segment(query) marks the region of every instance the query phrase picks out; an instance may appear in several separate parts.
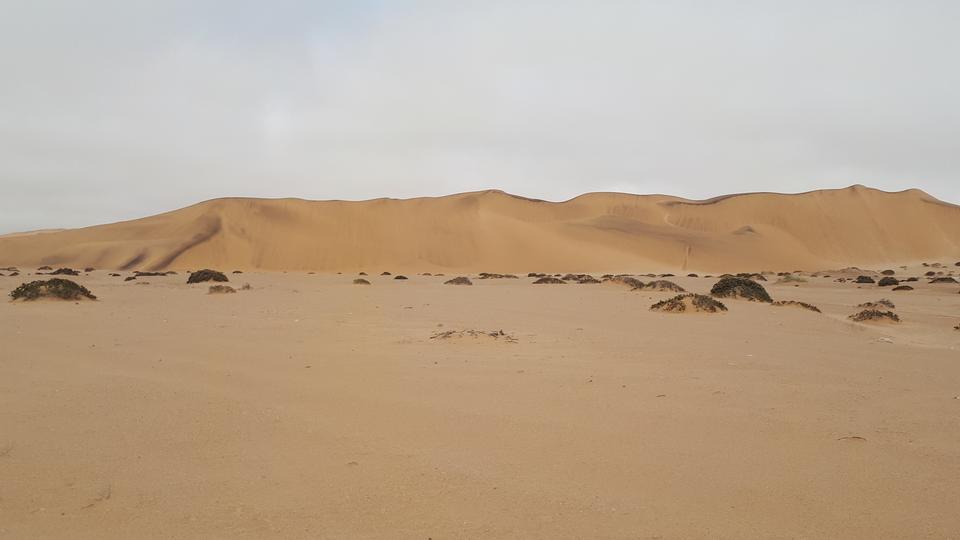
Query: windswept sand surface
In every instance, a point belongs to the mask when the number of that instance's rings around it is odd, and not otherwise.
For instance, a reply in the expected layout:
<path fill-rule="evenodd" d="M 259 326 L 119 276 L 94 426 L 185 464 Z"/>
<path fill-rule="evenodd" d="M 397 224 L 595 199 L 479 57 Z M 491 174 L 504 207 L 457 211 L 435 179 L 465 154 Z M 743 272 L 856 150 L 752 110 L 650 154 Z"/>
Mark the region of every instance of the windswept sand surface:
<path fill-rule="evenodd" d="M 960 286 L 913 283 L 917 290 L 902 293 L 820 277 L 794 285 L 763 283 L 775 299 L 815 303 L 824 313 L 731 300 L 722 314 L 662 314 L 647 308 L 674 293 L 635 291 L 612 285 L 530 285 L 531 279 L 473 280 L 474 286 L 444 286 L 445 277 L 409 275 L 407 282 L 371 274 L 369 287 L 350 284 L 356 274 L 250 273 L 229 276 L 234 287 L 249 282 L 253 290 L 208 296 L 205 285 L 185 285 L 185 274 L 125 282 L 100 271 L 74 278 L 100 296 L 98 302 L 0 302 L 0 537 L 7 538 L 772 538 L 951 538 L 960 532 L 960 330 Z M 869 325 L 846 320 L 857 304 L 885 297 L 896 301 L 901 325 Z M 707 293 L 716 279 L 670 277 L 689 291 Z M 473 329 L 501 334 L 430 339 L 439 332 Z M 2 295 L 30 276 L 0 277 Z"/>
<path fill-rule="evenodd" d="M 198 268 L 204 266 L 269 270 L 357 271 L 374 267 L 402 268 L 406 271 L 565 271 L 587 272 L 616 268 L 643 268 L 653 271 L 679 269 L 702 272 L 812 269 L 938 259 L 960 255 L 960 206 L 944 203 L 919 190 L 888 193 L 859 185 L 844 189 L 815 191 L 801 194 L 743 193 L 698 202 L 664 195 L 589 193 L 564 202 L 537 201 L 494 191 L 402 200 L 382 199 L 355 202 L 288 199 L 216 199 L 168 213 L 127 222 L 40 234 L 0 237 L 0 265 L 43 265 L 150 270 Z"/>

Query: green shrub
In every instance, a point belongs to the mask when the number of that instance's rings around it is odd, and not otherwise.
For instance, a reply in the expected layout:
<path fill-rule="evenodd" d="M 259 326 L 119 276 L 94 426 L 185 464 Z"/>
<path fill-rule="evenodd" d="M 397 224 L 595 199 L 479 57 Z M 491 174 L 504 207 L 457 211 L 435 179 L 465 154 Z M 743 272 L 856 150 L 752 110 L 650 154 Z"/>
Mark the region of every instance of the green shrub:
<path fill-rule="evenodd" d="M 96 296 L 91 293 L 87 288 L 70 280 L 59 278 L 54 278 L 47 280 L 39 280 L 22 284 L 12 291 L 10 295 L 13 300 L 34 300 L 49 297 L 67 300 L 77 300 L 85 298 L 87 299 L 96 300 Z"/>
<path fill-rule="evenodd" d="M 723 298 L 736 298 L 769 303 L 773 301 L 763 286 L 753 280 L 745 278 L 731 276 L 720 279 L 711 289 L 711 295 Z"/>

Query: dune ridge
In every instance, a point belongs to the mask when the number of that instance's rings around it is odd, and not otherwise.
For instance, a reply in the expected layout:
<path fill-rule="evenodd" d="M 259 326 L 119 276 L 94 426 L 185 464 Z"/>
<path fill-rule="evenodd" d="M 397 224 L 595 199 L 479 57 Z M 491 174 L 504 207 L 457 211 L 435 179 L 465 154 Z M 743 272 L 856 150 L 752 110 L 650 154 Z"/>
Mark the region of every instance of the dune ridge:
<path fill-rule="evenodd" d="M 635 195 L 619 193 L 588 193 L 563 202 L 540 201 L 492 190 L 426 198 L 355 201 L 311 201 L 299 199 L 222 198 L 142 219 L 83 228 L 0 237 L 0 262 L 4 265 L 55 265 L 120 269 L 162 270 L 213 266 L 232 269 L 344 271 L 391 269 L 410 271 L 452 270 L 475 271 L 607 271 L 672 269 L 709 272 L 728 271 L 816 269 L 855 265 L 904 263 L 941 258 L 960 258 L 960 208 L 915 189 L 890 193 L 858 185 L 846 188 L 793 194 L 757 193 L 729 195 L 698 201 L 663 195 Z"/>

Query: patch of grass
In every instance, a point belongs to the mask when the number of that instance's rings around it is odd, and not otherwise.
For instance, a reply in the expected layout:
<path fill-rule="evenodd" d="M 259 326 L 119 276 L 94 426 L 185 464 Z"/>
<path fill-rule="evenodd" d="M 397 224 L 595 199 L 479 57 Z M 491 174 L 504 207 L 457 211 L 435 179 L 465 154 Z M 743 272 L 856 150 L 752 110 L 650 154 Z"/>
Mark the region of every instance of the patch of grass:
<path fill-rule="evenodd" d="M 221 272 L 209 269 L 204 269 L 192 272 L 188 278 L 187 283 L 190 284 L 212 281 L 217 282 L 227 282 L 229 281 L 226 275 Z"/>
<path fill-rule="evenodd" d="M 225 294 L 236 293 L 236 290 L 232 287 L 228 285 L 211 285 L 208 290 L 208 294 Z"/>
<path fill-rule="evenodd" d="M 85 299 L 96 300 L 96 296 L 91 293 L 87 288 L 70 280 L 59 278 L 54 278 L 47 280 L 39 280 L 22 284 L 9 293 L 13 300 L 34 300 L 42 298 L 55 298 L 65 300 L 76 300 Z"/>
<path fill-rule="evenodd" d="M 889 322 L 900 323 L 900 318 L 896 313 L 889 311 L 882 311 L 874 309 L 866 309 L 848 317 L 855 322 Z"/>
<path fill-rule="evenodd" d="M 772 303 L 771 305 L 780 307 L 785 306 L 791 306 L 798 307 L 818 313 L 821 313 L 821 310 L 817 307 L 811 304 L 799 301 L 787 300 L 789 301 L 777 301 Z"/>
<path fill-rule="evenodd" d="M 751 301 L 765 302 L 769 303 L 773 301 L 763 286 L 756 282 L 750 279 L 738 277 L 726 277 L 719 280 L 711 289 L 711 295 L 718 297 L 725 298 L 745 299 Z"/>
<path fill-rule="evenodd" d="M 679 313 L 688 311 L 712 313 L 727 311 L 727 307 L 722 303 L 706 295 L 694 294 L 681 294 L 666 300 L 661 301 L 650 306 L 650 311 L 657 311 L 673 313 Z"/>

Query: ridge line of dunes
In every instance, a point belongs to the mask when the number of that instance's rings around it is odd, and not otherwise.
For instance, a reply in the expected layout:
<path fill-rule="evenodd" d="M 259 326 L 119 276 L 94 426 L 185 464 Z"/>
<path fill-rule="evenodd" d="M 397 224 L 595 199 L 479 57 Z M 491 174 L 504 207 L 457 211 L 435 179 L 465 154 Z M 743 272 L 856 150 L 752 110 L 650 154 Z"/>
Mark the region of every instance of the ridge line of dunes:
<path fill-rule="evenodd" d="M 437 197 L 356 201 L 312 201 L 300 199 L 219 198 L 138 220 L 37 234 L 0 236 L 0 264 L 22 266 L 57 265 L 122 269 L 166 270 L 210 266 L 267 270 L 350 271 L 391 267 L 408 271 L 454 270 L 471 271 L 550 271 L 689 270 L 708 272 L 809 269 L 960 258 L 960 207 L 940 201 L 917 189 L 889 193 L 858 185 L 843 189 L 813 191 L 799 194 L 747 193 L 696 201 L 664 195 L 634 195 L 618 193 L 589 193 L 561 202 L 540 201 L 492 190 Z"/>

